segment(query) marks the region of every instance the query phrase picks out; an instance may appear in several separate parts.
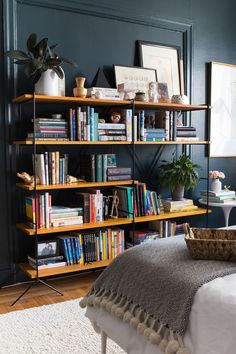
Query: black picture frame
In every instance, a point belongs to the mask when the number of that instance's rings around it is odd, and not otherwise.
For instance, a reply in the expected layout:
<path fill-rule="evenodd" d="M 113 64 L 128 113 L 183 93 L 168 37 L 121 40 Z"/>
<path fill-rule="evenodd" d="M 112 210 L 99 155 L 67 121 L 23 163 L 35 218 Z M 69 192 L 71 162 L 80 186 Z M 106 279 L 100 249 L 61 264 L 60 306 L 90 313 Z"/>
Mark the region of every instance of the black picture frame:
<path fill-rule="evenodd" d="M 38 241 L 37 246 L 38 259 L 43 259 L 58 256 L 59 254 L 59 240 L 55 239 L 51 240 Z"/>
<path fill-rule="evenodd" d="M 176 46 L 172 46 L 161 43 L 157 43 L 138 40 L 138 45 L 139 59 L 141 67 L 155 68 L 157 75 L 157 81 L 168 84 L 167 85 L 170 99 L 174 95 L 181 94 L 184 89 L 181 83 L 180 53 L 180 47 Z"/>

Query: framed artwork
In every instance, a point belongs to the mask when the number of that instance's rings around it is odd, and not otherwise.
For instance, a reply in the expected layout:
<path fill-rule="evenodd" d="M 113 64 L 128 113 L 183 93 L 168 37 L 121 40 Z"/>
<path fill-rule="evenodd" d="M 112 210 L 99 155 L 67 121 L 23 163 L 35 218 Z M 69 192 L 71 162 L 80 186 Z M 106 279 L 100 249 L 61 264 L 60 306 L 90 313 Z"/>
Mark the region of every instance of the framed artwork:
<path fill-rule="evenodd" d="M 233 65 L 215 62 L 210 62 L 210 103 L 211 107 L 210 114 L 210 157 L 232 157 L 236 156 L 236 65 Z"/>
<path fill-rule="evenodd" d="M 39 241 L 37 245 L 38 259 L 46 258 L 56 256 L 59 254 L 58 240 L 50 240 L 46 241 Z"/>
<path fill-rule="evenodd" d="M 118 89 L 118 85 L 123 84 L 127 85 L 128 88 L 129 86 L 130 91 L 139 92 L 143 92 L 147 94 L 149 87 L 149 83 L 151 82 L 155 82 L 157 81 L 156 70 L 154 69 L 143 68 L 137 67 L 117 65 L 114 65 L 114 70 L 115 76 L 116 86 Z"/>
<path fill-rule="evenodd" d="M 140 59 L 140 63 L 142 67 L 149 68 L 155 68 L 157 75 L 157 81 L 161 83 L 165 83 L 167 86 L 170 99 L 173 95 L 181 93 L 180 81 L 180 71 L 179 48 L 175 47 L 168 46 L 161 44 L 152 43 L 148 42 L 138 41 Z"/>

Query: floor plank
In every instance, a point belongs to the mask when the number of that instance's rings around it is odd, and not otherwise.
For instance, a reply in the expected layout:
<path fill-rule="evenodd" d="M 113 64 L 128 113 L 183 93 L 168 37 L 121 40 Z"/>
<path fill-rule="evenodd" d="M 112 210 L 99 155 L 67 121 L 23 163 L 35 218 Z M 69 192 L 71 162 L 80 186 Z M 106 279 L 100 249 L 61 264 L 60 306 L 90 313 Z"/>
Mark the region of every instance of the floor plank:
<path fill-rule="evenodd" d="M 94 272 L 89 272 L 81 274 L 81 273 L 71 276 L 60 278 L 50 279 L 46 282 L 63 293 L 63 297 L 42 284 L 38 284 L 34 286 L 13 306 L 10 306 L 16 298 L 28 287 L 30 283 L 20 284 L 15 285 L 7 287 L 0 289 L 0 314 L 40 306 L 51 304 L 74 299 L 79 298 L 85 296 L 100 273 L 100 271 Z"/>

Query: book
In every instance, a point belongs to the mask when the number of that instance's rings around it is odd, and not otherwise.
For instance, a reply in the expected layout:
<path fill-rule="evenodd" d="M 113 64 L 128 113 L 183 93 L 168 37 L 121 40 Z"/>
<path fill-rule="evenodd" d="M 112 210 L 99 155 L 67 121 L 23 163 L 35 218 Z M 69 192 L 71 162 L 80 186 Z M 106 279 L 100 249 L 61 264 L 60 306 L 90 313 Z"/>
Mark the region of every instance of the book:
<path fill-rule="evenodd" d="M 201 195 L 206 195 L 208 194 L 210 196 L 217 197 L 233 195 L 235 196 L 235 191 L 227 190 L 215 191 L 208 190 L 210 191 L 207 192 L 206 190 L 202 190 L 204 191 L 201 191 Z"/>
<path fill-rule="evenodd" d="M 107 181 L 114 181 L 125 180 L 123 181 L 127 180 L 131 180 L 131 176 L 130 174 L 128 175 L 110 175 L 107 177 Z"/>
<path fill-rule="evenodd" d="M 96 161 L 95 154 L 88 154 L 86 155 L 80 155 L 80 174 L 82 178 L 86 180 L 86 182 L 96 182 Z"/>
<path fill-rule="evenodd" d="M 107 174 L 108 176 L 117 175 L 115 176 L 120 175 L 131 175 L 131 167 L 108 167 L 107 170 Z"/>
<path fill-rule="evenodd" d="M 72 225 L 76 225 L 83 224 L 83 217 L 81 216 L 76 216 L 72 217 L 63 218 L 52 220 L 51 226 L 54 227 L 68 226 Z"/>

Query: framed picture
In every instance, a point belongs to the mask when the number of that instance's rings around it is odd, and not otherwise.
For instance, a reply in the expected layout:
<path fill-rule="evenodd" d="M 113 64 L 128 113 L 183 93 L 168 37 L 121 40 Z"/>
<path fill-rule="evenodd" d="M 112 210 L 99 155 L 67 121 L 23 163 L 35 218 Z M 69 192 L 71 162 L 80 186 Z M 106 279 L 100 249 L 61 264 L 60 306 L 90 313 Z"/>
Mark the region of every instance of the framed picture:
<path fill-rule="evenodd" d="M 118 65 L 114 65 L 114 70 L 115 76 L 116 86 L 118 89 L 118 85 L 123 84 L 131 91 L 136 92 L 143 92 L 147 94 L 149 87 L 149 83 L 151 82 L 155 82 L 157 81 L 156 70 L 154 69 L 143 68 Z"/>
<path fill-rule="evenodd" d="M 215 62 L 210 62 L 210 69 L 211 82 L 210 87 L 210 103 L 211 107 L 210 114 L 210 157 L 232 157 L 236 156 L 236 65 L 233 65 Z"/>
<path fill-rule="evenodd" d="M 174 94 L 181 94 L 180 79 L 180 70 L 179 49 L 178 47 L 166 46 L 167 45 L 152 43 L 148 42 L 138 41 L 140 60 L 141 67 L 148 68 L 152 68 L 156 70 L 157 76 L 157 81 L 161 83 L 165 83 L 167 86 L 170 99 Z"/>
<path fill-rule="evenodd" d="M 46 241 L 39 241 L 37 246 L 38 258 L 39 259 L 56 256 L 59 254 L 59 247 L 58 240 L 48 240 Z"/>

